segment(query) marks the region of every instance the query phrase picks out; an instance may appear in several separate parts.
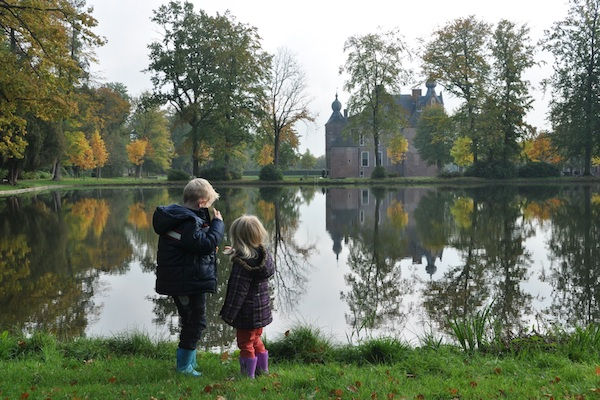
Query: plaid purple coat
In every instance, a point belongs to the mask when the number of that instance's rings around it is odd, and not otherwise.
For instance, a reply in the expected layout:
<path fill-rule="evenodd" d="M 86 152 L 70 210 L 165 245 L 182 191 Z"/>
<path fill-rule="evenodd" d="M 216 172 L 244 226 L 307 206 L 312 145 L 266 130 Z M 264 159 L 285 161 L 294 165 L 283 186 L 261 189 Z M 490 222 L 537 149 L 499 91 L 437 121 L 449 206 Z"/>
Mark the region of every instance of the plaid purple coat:
<path fill-rule="evenodd" d="M 220 313 L 223 320 L 228 324 L 238 329 L 254 329 L 263 327 L 272 322 L 271 303 L 268 280 L 274 273 L 275 267 L 271 257 L 264 247 L 259 247 L 258 252 L 258 257 L 251 259 L 242 259 L 236 256 L 232 258 L 232 268 L 228 283 L 225 301 Z"/>

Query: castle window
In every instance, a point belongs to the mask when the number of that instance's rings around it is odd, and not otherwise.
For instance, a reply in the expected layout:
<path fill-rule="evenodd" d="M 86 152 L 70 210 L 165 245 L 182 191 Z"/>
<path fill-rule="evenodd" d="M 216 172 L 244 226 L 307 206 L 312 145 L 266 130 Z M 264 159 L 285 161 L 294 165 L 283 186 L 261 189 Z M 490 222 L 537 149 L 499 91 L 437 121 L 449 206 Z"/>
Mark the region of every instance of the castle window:
<path fill-rule="evenodd" d="M 378 151 L 379 159 L 380 157 L 381 165 L 383 166 L 385 165 L 383 157 L 383 153 L 382 151 Z"/>
<path fill-rule="evenodd" d="M 369 165 L 369 154 L 367 151 L 363 151 L 362 153 L 361 151 L 361 165 L 364 167 L 368 167 Z"/>
<path fill-rule="evenodd" d="M 365 144 L 364 135 L 360 134 L 359 139 L 359 144 L 360 146 L 364 146 Z"/>
<path fill-rule="evenodd" d="M 361 195 L 361 204 L 364 205 L 368 205 L 369 203 L 369 191 L 367 190 L 362 190 Z"/>
<path fill-rule="evenodd" d="M 364 210 L 360 210 L 359 217 L 361 225 L 362 224 L 364 223 Z"/>
<path fill-rule="evenodd" d="M 360 178 L 361 177 L 364 177 L 364 170 L 361 169 L 359 173 Z"/>

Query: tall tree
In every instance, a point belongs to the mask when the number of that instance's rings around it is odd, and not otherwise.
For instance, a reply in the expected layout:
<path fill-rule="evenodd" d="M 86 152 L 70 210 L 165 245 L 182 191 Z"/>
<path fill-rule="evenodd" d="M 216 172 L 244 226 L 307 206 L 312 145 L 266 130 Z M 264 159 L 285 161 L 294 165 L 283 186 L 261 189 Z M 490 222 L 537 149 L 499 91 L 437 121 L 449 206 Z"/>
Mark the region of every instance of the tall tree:
<path fill-rule="evenodd" d="M 96 25 L 96 21 L 88 12 L 79 10 L 79 2 L 67 0 L 35 0 L 27 1 L 14 0 L 0 2 L 0 95 L 0 162 L 10 168 L 10 181 L 15 184 L 18 174 L 19 162 L 23 157 L 27 142 L 27 115 L 46 121 L 52 121 L 74 111 L 74 104 L 69 95 L 70 87 L 79 79 L 82 68 L 72 57 L 72 32 L 77 31 L 80 41 L 91 46 L 100 45 L 103 41 L 90 30 Z"/>
<path fill-rule="evenodd" d="M 306 79 L 300 65 L 293 54 L 287 48 L 279 48 L 271 63 L 270 74 L 268 79 L 265 100 L 265 115 L 261 122 L 262 132 L 265 136 L 263 141 L 272 146 L 273 152 L 273 163 L 277 168 L 280 163 L 280 152 L 281 144 L 286 138 L 286 133 L 291 133 L 297 139 L 297 131 L 293 129 L 298 122 L 305 121 L 314 121 L 314 117 L 309 110 L 310 100 L 306 93 Z"/>
<path fill-rule="evenodd" d="M 461 135 L 472 138 L 472 151 L 475 163 L 478 159 L 478 139 L 481 133 L 476 130 L 476 123 L 480 108 L 486 92 L 490 66 L 486 58 L 486 48 L 490 33 L 490 25 L 477 20 L 473 15 L 467 18 L 460 18 L 450 22 L 442 28 L 435 32 L 430 42 L 426 44 L 423 60 L 423 68 L 426 75 L 438 82 L 451 93 L 464 101 L 457 115 L 460 122 Z"/>
<path fill-rule="evenodd" d="M 450 153 L 455 137 L 454 127 L 450 118 L 442 106 L 438 105 L 432 105 L 424 109 L 417 124 L 417 130 L 414 142 L 415 146 L 418 151 L 421 158 L 431 165 L 437 165 L 439 170 L 444 164 L 453 161 Z"/>
<path fill-rule="evenodd" d="M 591 160 L 600 142 L 600 0 L 570 0 L 570 7 L 566 18 L 555 23 L 551 30 L 547 31 L 544 48 L 554 54 L 553 74 L 549 81 L 554 91 L 550 105 L 550 119 L 553 125 L 555 142 L 567 156 L 572 158 L 583 157 L 584 165 L 584 175 L 591 175 Z"/>
<path fill-rule="evenodd" d="M 200 9 L 197 13 L 190 2 L 172 1 L 155 10 L 152 20 L 164 29 L 162 40 L 150 44 L 150 63 L 148 69 L 151 73 L 155 99 L 163 103 L 168 103 L 174 107 L 179 118 L 191 126 L 188 135 L 191 140 L 193 174 L 199 176 L 200 155 L 205 147 L 221 146 L 227 158 L 232 148 L 246 142 L 249 122 L 257 113 L 262 88 L 261 84 L 269 58 L 261 51 L 259 37 L 255 28 L 237 22 L 229 14 L 210 16 Z"/>
<path fill-rule="evenodd" d="M 519 153 L 520 147 L 518 142 L 528 133 L 529 128 L 524 119 L 527 111 L 531 109 L 532 99 L 529 93 L 530 86 L 528 81 L 524 79 L 523 74 L 527 69 L 535 65 L 534 54 L 534 47 L 530 44 L 529 29 L 526 25 L 518 26 L 514 23 L 507 20 L 500 20 L 492 36 L 491 49 L 493 60 L 492 68 L 493 90 L 491 94 L 498 112 L 493 114 L 498 116 L 497 123 L 502 135 L 502 158 L 505 163 Z"/>
<path fill-rule="evenodd" d="M 398 93 L 401 85 L 407 81 L 410 75 L 404 64 L 408 52 L 407 47 L 396 30 L 350 37 L 345 41 L 344 50 L 347 56 L 344 66 L 340 68 L 340 73 L 348 73 L 348 78 L 343 87 L 350 93 L 349 110 L 354 116 L 350 119 L 349 130 L 365 132 L 372 137 L 376 162 L 376 166 L 381 166 L 381 157 L 379 151 L 380 144 L 383 138 L 400 135 L 404 120 L 404 116 L 401 109 L 394 101 L 390 93 Z"/>

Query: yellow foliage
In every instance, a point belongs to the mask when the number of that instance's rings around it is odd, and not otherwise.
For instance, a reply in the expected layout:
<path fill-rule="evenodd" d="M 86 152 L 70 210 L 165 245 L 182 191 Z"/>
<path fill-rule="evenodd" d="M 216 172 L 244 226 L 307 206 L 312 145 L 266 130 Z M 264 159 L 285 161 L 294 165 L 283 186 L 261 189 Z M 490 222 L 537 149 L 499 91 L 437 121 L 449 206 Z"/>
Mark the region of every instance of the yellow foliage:
<path fill-rule="evenodd" d="M 135 165 L 139 165 L 143 164 L 144 160 L 144 155 L 145 157 L 148 147 L 148 139 L 137 139 L 127 145 L 126 148 L 128 156 L 129 161 Z"/>
<path fill-rule="evenodd" d="M 259 218 L 266 224 L 273 221 L 275 218 L 275 207 L 274 203 L 265 201 L 263 200 L 259 200 L 257 207 Z"/>
<path fill-rule="evenodd" d="M 391 204 L 387 209 L 386 212 L 388 219 L 396 228 L 402 229 L 407 225 L 408 221 L 408 214 L 404 211 L 403 206 L 399 201 L 393 200 Z"/>
<path fill-rule="evenodd" d="M 461 167 L 467 166 L 473 163 L 474 157 L 472 151 L 472 140 L 467 137 L 460 137 L 456 139 L 456 140 L 450 151 L 451 156 L 453 157 L 455 164 Z"/>
<path fill-rule="evenodd" d="M 103 167 L 108 159 L 108 153 L 104 141 L 101 137 L 97 130 L 92 135 L 90 142 L 93 154 L 95 167 Z"/>
<path fill-rule="evenodd" d="M 474 203 L 472 198 L 459 197 L 454 203 L 450 210 L 453 217 L 456 225 L 460 228 L 465 229 L 469 229 L 471 226 L 471 216 L 473 212 L 474 208 Z"/>
<path fill-rule="evenodd" d="M 72 132 L 66 132 L 66 134 L 68 145 L 66 153 L 70 164 L 83 169 L 90 169 L 95 167 L 93 150 L 83 132 L 79 131 L 74 131 Z"/>
<path fill-rule="evenodd" d="M 148 213 L 146 213 L 144 204 L 140 202 L 130 205 L 129 209 L 128 218 L 128 222 L 132 225 L 139 229 L 149 228 L 149 218 Z"/>
<path fill-rule="evenodd" d="M 265 144 L 260 151 L 257 156 L 257 163 L 261 166 L 265 166 L 273 163 L 274 159 L 274 149 L 273 145 L 269 144 Z"/>
<path fill-rule="evenodd" d="M 390 140 L 387 147 L 387 154 L 388 158 L 392 160 L 393 163 L 398 163 L 405 159 L 405 154 L 408 149 L 408 141 L 402 135 L 397 135 Z"/>

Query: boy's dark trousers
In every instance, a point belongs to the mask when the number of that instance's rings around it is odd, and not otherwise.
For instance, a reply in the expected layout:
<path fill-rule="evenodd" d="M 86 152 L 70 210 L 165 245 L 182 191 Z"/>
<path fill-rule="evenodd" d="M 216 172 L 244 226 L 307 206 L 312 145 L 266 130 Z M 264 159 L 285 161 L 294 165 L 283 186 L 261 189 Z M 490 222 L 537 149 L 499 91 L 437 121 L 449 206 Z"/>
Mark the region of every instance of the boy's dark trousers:
<path fill-rule="evenodd" d="M 206 327 L 206 306 L 205 293 L 185 296 L 173 296 L 178 312 L 180 325 L 179 348 L 191 350 L 196 349 L 197 343 L 200 339 L 203 331 Z"/>

